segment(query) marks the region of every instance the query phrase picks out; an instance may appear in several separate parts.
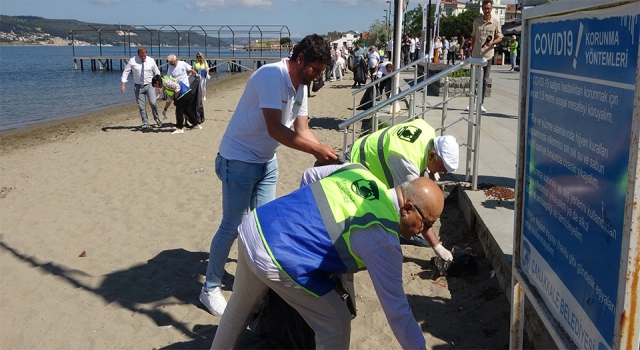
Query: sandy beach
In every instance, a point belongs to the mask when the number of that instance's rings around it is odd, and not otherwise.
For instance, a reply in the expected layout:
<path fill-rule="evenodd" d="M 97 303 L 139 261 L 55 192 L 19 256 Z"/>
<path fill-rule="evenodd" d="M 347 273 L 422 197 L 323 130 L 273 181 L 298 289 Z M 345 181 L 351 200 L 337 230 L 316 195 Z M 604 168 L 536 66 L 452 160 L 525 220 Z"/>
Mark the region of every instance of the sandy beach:
<path fill-rule="evenodd" d="M 209 349 L 220 318 L 212 316 L 199 304 L 198 295 L 204 278 L 210 242 L 221 220 L 221 187 L 213 169 L 219 143 L 241 95 L 250 73 L 240 73 L 208 85 L 204 128 L 170 136 L 174 106 L 164 128 L 143 132 L 136 128 L 142 124 L 130 90 L 132 103 L 56 123 L 0 135 L 0 349 Z M 510 305 L 501 291 L 474 233 L 467 230 L 454 197 L 450 196 L 440 221 L 434 227 L 446 246 L 470 247 L 478 257 L 478 275 L 463 277 L 438 277 L 430 260 L 436 254 L 429 248 L 402 246 L 406 258 L 403 267 L 404 289 L 430 349 L 508 349 Z M 358 316 L 352 322 L 351 349 L 398 349 L 366 270 L 355 275 Z M 336 128 L 340 122 L 352 116 L 351 73 L 341 82 L 329 82 L 309 100 L 310 125 L 320 141 L 341 151 L 343 134 Z M 297 189 L 303 169 L 313 165 L 313 156 L 282 147 L 277 156 L 280 168 L 278 197 Z M 225 270 L 235 273 L 237 249 L 234 244 Z M 231 293 L 229 285 L 223 290 L 227 300 Z"/>

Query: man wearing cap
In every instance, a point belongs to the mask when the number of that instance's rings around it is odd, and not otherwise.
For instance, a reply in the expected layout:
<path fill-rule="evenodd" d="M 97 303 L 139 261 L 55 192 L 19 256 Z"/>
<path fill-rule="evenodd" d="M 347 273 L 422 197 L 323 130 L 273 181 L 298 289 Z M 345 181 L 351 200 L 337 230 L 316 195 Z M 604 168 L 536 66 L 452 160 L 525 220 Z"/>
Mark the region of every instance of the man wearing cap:
<path fill-rule="evenodd" d="M 385 128 L 357 140 L 352 147 L 349 160 L 354 163 L 361 163 L 390 189 L 405 182 L 419 178 L 424 170 L 432 174 L 438 172 L 453 172 L 457 169 L 459 160 L 459 150 L 455 137 L 450 135 L 442 136 L 435 136 L 435 129 L 422 119 L 418 118 L 411 121 Z M 328 165 L 306 169 L 303 175 L 301 185 L 306 185 L 324 177 L 336 169 L 339 165 Z M 430 230 L 429 235 L 433 234 L 432 238 L 424 236 L 431 247 L 437 248 L 433 245 L 435 234 Z M 446 249 L 442 248 L 446 251 L 436 252 L 440 257 L 451 255 Z"/>
<path fill-rule="evenodd" d="M 335 289 L 336 285 L 330 278 L 367 268 L 388 323 L 401 347 L 405 349 L 426 349 L 425 339 L 413 315 L 402 286 L 402 269 L 403 255 L 397 236 L 408 238 L 430 229 L 443 210 L 444 198 L 441 190 L 432 180 L 420 178 L 389 189 L 361 164 L 351 164 L 341 167 L 327 177 L 254 209 L 242 222 L 238 228 L 238 259 L 232 295 L 219 323 L 211 349 L 232 349 L 250 320 L 250 315 L 264 302 L 268 287 L 272 289 L 301 315 L 315 333 L 315 344 L 318 349 L 349 349 L 352 313 Z"/>

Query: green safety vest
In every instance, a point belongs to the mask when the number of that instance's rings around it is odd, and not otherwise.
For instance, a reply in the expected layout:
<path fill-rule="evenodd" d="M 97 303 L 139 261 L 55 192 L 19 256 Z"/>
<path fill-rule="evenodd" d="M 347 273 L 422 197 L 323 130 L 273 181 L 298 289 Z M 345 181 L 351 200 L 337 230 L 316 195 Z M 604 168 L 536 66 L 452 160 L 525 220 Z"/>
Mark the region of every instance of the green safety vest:
<path fill-rule="evenodd" d="M 426 152 L 429 142 L 436 136 L 435 129 L 422 119 L 418 118 L 409 122 L 403 123 L 383 129 L 359 139 L 353 145 L 351 151 L 351 161 L 355 163 L 361 163 L 368 169 L 389 188 L 397 186 L 394 182 L 390 166 L 389 167 L 388 158 L 391 153 L 399 154 L 418 167 L 420 171 L 426 168 Z"/>
<path fill-rule="evenodd" d="M 352 163 L 339 168 L 327 177 L 254 209 L 254 217 L 265 248 L 278 268 L 292 280 L 306 291 L 315 296 L 321 296 L 334 289 L 335 285 L 330 279 L 331 275 L 357 271 L 365 267 L 364 262 L 352 252 L 350 239 L 351 231 L 355 228 L 365 228 L 377 224 L 391 234 L 398 236 L 399 228 L 399 216 L 388 188 L 360 164 Z"/>

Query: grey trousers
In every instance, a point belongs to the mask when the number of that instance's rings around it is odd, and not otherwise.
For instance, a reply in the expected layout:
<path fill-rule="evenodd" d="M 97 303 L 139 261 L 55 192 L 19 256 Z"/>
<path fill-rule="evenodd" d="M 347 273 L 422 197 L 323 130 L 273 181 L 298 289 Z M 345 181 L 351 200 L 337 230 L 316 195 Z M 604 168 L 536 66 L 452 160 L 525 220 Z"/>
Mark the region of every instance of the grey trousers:
<path fill-rule="evenodd" d="M 154 120 L 159 120 L 158 109 L 156 99 L 157 97 L 156 92 L 156 88 L 149 84 L 142 86 L 134 83 L 134 91 L 136 99 L 143 125 L 149 125 L 146 108 L 146 100 L 148 100 L 152 110 Z"/>
<path fill-rule="evenodd" d="M 490 77 L 492 61 L 488 60 L 487 66 L 483 67 L 483 87 L 481 104 L 483 105 L 484 103 L 486 93 L 488 84 L 487 80 Z"/>
<path fill-rule="evenodd" d="M 315 332 L 316 349 L 348 349 L 350 344 L 350 330 L 351 315 L 346 305 L 336 292 L 332 291 L 320 297 L 314 297 L 296 285 L 282 273 L 277 276 L 267 276 L 260 272 L 255 266 L 247 253 L 241 238 L 238 238 L 238 259 L 233 288 L 233 292 L 218 326 L 211 349 L 232 349 L 241 333 L 245 330 L 250 321 L 250 317 L 262 306 L 269 287 L 273 290 L 292 307 L 296 309 Z"/>

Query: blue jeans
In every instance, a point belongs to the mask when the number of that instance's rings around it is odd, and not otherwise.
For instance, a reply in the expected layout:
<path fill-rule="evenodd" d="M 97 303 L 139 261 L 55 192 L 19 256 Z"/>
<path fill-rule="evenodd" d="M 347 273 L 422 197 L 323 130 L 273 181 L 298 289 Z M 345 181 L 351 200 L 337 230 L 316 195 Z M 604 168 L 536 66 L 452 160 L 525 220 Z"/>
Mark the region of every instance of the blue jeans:
<path fill-rule="evenodd" d="M 278 163 L 275 159 L 267 163 L 250 163 L 234 160 L 228 160 L 218 154 L 215 163 L 216 174 L 222 182 L 222 191 L 223 213 L 220 225 L 211 242 L 209 258 L 204 286 L 205 291 L 209 291 L 221 285 L 225 265 L 232 245 L 238 235 L 237 228 L 249 211 L 274 199 L 276 194 L 276 186 L 278 175 Z"/>
<path fill-rule="evenodd" d="M 516 65 L 517 55 L 517 53 L 510 53 L 510 55 L 511 69 L 515 69 Z"/>

